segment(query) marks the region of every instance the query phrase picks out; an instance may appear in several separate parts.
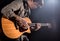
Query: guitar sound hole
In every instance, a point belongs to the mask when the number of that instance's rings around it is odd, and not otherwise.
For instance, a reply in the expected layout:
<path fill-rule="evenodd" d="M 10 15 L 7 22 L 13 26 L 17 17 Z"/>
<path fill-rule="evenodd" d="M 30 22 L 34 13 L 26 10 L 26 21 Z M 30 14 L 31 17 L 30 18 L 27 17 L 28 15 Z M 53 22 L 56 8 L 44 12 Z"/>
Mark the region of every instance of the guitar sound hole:
<path fill-rule="evenodd" d="M 22 32 L 28 30 L 21 27 L 19 27 L 19 31 Z"/>

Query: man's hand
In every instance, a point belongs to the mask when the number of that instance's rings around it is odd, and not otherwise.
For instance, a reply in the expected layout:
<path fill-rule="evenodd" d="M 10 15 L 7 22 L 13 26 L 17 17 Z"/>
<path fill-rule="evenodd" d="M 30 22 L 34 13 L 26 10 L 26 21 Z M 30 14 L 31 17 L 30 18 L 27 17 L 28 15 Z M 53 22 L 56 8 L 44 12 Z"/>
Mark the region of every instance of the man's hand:
<path fill-rule="evenodd" d="M 34 27 L 33 25 L 31 28 L 32 31 L 36 31 L 40 29 L 41 28 L 41 24 L 40 23 L 36 23 Z"/>
<path fill-rule="evenodd" d="M 28 24 L 23 18 L 19 17 L 16 18 L 16 19 L 18 26 L 19 26 L 26 30 L 27 28 L 28 30 L 29 25 Z"/>
<path fill-rule="evenodd" d="M 41 28 L 41 24 L 39 23 L 38 23 L 34 26 L 36 27 L 35 31 L 39 30 Z"/>

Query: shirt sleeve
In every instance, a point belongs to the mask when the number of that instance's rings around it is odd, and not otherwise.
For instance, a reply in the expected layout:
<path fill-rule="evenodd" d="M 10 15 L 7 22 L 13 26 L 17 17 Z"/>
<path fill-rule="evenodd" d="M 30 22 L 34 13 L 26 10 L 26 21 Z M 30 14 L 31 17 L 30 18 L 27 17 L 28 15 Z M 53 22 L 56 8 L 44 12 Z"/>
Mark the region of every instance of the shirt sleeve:
<path fill-rule="evenodd" d="M 16 0 L 12 2 L 3 8 L 2 8 L 1 12 L 3 15 L 4 16 L 7 18 L 9 18 L 13 17 L 15 13 L 13 12 L 19 9 L 22 3 L 22 1 L 21 1 Z"/>

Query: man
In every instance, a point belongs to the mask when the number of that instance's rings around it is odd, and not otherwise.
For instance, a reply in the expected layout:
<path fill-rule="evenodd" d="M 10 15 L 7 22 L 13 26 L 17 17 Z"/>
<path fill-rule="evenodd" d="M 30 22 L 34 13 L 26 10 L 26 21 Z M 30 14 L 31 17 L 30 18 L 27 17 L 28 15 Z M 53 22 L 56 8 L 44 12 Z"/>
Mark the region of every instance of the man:
<path fill-rule="evenodd" d="M 21 26 L 25 31 L 27 28 L 28 27 L 29 27 L 28 23 L 24 20 L 21 18 L 28 17 L 29 17 L 30 11 L 30 9 L 38 8 L 36 7 L 39 6 L 38 3 L 37 3 L 32 0 L 15 0 L 9 4 L 2 9 L 1 12 L 5 18 L 7 18 L 12 21 L 15 22 L 13 21 L 18 21 L 15 23 L 19 23 L 17 25 Z M 35 31 L 36 31 L 40 29 L 41 28 L 37 26 L 36 28 L 30 28 Z M 19 39 L 16 40 L 19 41 Z M 25 28 L 23 28 L 24 26 Z"/>

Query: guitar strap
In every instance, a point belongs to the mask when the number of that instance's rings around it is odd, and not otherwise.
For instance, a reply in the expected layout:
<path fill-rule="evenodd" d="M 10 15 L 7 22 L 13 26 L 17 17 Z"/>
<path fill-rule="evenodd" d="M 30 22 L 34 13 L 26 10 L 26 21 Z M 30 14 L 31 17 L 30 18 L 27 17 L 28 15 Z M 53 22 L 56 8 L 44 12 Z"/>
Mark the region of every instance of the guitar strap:
<path fill-rule="evenodd" d="M 22 35 L 21 37 L 21 41 L 29 41 L 28 37 L 26 35 Z"/>

